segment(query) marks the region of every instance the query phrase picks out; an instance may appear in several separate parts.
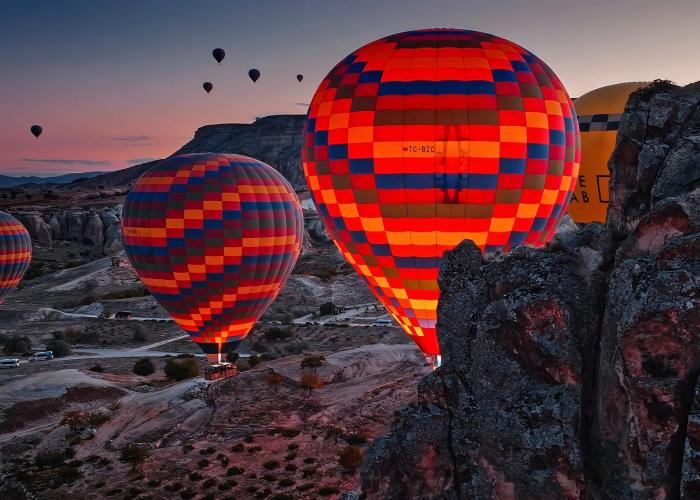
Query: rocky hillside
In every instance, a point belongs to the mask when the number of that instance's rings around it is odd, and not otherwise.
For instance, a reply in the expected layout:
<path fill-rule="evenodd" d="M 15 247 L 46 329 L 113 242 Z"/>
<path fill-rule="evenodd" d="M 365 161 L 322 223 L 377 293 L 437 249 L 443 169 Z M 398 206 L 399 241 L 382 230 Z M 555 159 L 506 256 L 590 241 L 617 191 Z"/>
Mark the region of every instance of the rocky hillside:
<path fill-rule="evenodd" d="M 485 256 L 468 240 L 446 255 L 441 269 L 438 332 L 444 365 L 421 381 L 417 402 L 399 411 L 389 434 L 375 442 L 366 453 L 361 470 L 362 489 L 368 498 L 396 499 L 411 498 L 469 499 L 476 498 L 700 498 L 700 159 L 700 94 L 696 88 L 659 83 L 630 97 L 610 164 L 612 172 L 611 199 L 606 226 L 593 224 L 575 232 L 561 233 L 547 249 L 518 248 L 505 255 Z"/>
<path fill-rule="evenodd" d="M 219 124 L 200 127 L 195 133 L 194 138 L 171 155 L 211 152 L 220 153 L 237 153 L 253 157 L 270 165 L 284 175 L 297 191 L 307 190 L 301 162 L 301 150 L 302 132 L 305 115 L 273 115 L 260 118 L 250 124 Z M 71 185 L 65 189 L 83 189 L 91 187 L 99 187 L 103 189 L 107 187 L 130 186 L 143 173 L 158 161 L 153 161 L 106 174 Z"/>

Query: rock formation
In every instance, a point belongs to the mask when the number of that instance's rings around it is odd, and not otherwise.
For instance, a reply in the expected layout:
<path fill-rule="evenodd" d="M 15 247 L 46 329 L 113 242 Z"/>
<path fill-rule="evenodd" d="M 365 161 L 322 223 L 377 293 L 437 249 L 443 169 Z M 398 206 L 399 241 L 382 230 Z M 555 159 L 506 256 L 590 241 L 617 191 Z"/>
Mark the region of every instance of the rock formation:
<path fill-rule="evenodd" d="M 607 225 L 593 224 L 579 230 L 562 232 L 546 249 L 517 248 L 506 254 L 485 256 L 468 240 L 446 255 L 441 266 L 438 333 L 444 364 L 419 385 L 419 402 L 399 411 L 390 433 L 367 448 L 361 469 L 361 487 L 367 498 L 592 498 L 698 498 L 700 487 L 700 409 L 698 382 L 700 367 L 700 95 L 696 87 L 682 88 L 661 81 L 630 96 L 610 163 L 612 179 Z"/>

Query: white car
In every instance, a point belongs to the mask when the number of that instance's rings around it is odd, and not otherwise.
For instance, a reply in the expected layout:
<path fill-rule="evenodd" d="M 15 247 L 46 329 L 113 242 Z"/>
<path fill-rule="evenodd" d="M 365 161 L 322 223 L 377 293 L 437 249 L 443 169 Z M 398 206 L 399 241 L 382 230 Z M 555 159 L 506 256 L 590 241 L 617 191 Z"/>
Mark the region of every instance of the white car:
<path fill-rule="evenodd" d="M 19 359 L 17 358 L 2 358 L 4 359 L 0 359 L 0 368 L 15 368 L 19 367 Z"/>
<path fill-rule="evenodd" d="M 40 351 L 42 352 L 37 352 L 32 355 L 29 359 L 28 361 L 30 362 L 37 361 L 45 361 L 50 360 L 54 358 L 53 353 L 52 351 Z"/>

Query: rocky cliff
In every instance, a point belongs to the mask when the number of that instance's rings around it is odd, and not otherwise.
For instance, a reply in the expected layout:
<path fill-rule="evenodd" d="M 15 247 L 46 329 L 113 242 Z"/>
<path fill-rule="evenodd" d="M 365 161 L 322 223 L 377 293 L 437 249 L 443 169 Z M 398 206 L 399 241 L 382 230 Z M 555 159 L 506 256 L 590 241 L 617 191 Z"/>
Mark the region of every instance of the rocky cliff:
<path fill-rule="evenodd" d="M 611 158 L 611 201 L 606 225 L 593 224 L 574 232 L 563 232 L 545 249 L 518 248 L 505 255 L 483 256 L 469 240 L 445 255 L 441 269 L 438 333 L 444 364 L 419 385 L 419 402 L 398 411 L 390 433 L 374 442 L 365 454 L 361 470 L 362 491 L 369 498 L 424 498 L 457 499 L 488 498 L 698 498 L 700 494 L 700 155 L 700 94 L 696 86 L 683 88 L 660 82 L 631 96 L 621 123 L 617 146 Z"/>
<path fill-rule="evenodd" d="M 212 152 L 217 153 L 235 153 L 250 156 L 268 164 L 283 174 L 298 192 L 307 189 L 301 161 L 301 149 L 302 133 L 305 115 L 272 115 L 260 118 L 249 124 L 219 124 L 202 126 L 195 133 L 193 139 L 171 155 Z M 159 161 L 149 162 L 99 176 L 66 186 L 64 189 L 70 190 L 100 187 L 130 186 L 143 173 Z"/>

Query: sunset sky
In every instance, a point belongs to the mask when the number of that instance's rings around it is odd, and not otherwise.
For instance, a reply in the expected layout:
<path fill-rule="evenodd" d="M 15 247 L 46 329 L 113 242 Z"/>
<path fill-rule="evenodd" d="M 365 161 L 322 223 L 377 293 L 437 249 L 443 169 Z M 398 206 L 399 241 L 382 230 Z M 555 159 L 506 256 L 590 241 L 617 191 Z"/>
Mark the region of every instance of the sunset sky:
<path fill-rule="evenodd" d="M 609 83 L 666 78 L 683 85 L 700 79 L 699 0 L 484 0 L 420 1 L 398 0 L 253 0 L 247 1 L 109 0 L 0 0 L 0 173 L 12 175 L 49 174 L 116 169 L 171 154 L 205 124 L 252 121 L 257 116 L 282 113 L 303 113 L 318 83 L 337 62 L 357 48 L 382 36 L 417 28 L 450 27 L 480 30 L 508 38 L 540 56 L 559 76 L 573 97 Z M 219 67 L 210 54 L 215 46 L 224 48 L 228 56 Z M 42 124 L 45 133 L 37 140 L 28 132 L 31 124 Z M 247 77 L 247 71 L 254 66 L 263 74 L 254 86 Z M 200 85 L 207 80 L 214 83 L 214 91 L 207 96 Z M 306 76 L 300 85 L 294 77 L 299 72 Z"/>

